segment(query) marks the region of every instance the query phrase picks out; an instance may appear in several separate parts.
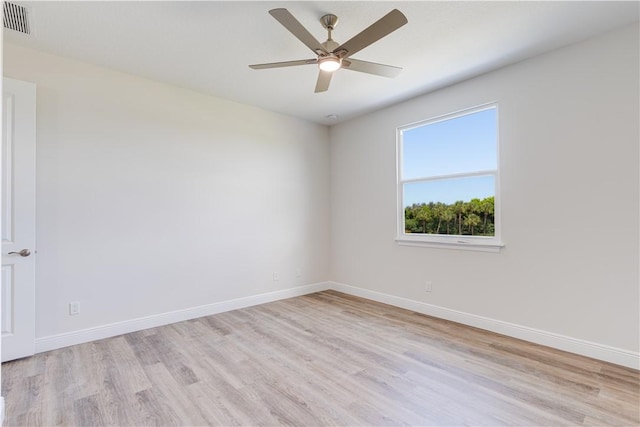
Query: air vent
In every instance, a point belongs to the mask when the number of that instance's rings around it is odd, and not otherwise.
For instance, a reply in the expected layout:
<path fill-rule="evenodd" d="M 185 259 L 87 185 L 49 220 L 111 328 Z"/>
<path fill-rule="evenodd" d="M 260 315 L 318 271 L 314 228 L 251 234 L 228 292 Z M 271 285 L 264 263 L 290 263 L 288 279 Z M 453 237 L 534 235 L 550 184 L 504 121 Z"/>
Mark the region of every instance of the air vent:
<path fill-rule="evenodd" d="M 3 4 L 3 23 L 5 28 L 26 34 L 30 34 L 30 30 L 28 18 L 28 9 L 19 5 L 5 1 Z"/>

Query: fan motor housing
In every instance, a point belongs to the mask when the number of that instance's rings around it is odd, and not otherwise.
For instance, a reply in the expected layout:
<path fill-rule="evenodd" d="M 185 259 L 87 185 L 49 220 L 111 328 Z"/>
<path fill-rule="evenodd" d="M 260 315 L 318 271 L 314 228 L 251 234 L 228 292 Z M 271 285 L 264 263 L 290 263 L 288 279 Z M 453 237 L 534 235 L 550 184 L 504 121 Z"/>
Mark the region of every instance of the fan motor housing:
<path fill-rule="evenodd" d="M 322 43 L 322 46 L 329 52 L 333 52 L 338 46 L 339 48 L 339 43 L 336 42 L 332 39 L 328 39 L 328 40 Z"/>

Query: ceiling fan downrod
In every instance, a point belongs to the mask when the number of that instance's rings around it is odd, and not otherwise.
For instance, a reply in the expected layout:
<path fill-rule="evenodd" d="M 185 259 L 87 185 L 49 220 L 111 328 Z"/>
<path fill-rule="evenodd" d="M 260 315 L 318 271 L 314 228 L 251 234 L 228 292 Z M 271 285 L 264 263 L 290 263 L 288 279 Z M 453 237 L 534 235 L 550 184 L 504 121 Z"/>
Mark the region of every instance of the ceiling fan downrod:
<path fill-rule="evenodd" d="M 338 22 L 338 18 L 336 15 L 330 14 L 326 14 L 320 18 L 321 25 L 328 31 L 328 39 L 332 41 L 332 32 L 337 24 Z"/>

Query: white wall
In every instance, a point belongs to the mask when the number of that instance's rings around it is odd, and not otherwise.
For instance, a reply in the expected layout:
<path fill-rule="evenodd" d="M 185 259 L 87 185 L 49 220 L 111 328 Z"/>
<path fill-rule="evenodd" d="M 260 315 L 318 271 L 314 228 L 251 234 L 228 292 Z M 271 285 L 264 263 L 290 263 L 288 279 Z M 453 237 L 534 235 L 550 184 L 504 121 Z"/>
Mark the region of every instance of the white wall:
<path fill-rule="evenodd" d="M 332 223 L 331 276 L 338 283 L 457 311 L 637 353 L 639 349 L 639 149 L 638 27 L 632 27 L 540 56 L 331 128 L 331 219 Z M 394 242 L 396 222 L 396 188 L 395 127 L 492 101 L 499 101 L 500 125 L 503 239 L 507 246 L 499 254 L 400 246 Z M 424 280 L 433 281 L 433 293 L 424 293 Z"/>
<path fill-rule="evenodd" d="M 38 84 L 38 201 L 37 337 L 44 338 L 158 314 L 331 280 L 368 292 L 375 292 L 536 329 L 637 353 L 639 329 L 638 249 L 639 219 L 638 31 L 637 26 L 584 42 L 335 126 L 330 129 L 304 121 L 9 44 L 4 46 L 4 75 Z M 497 99 L 500 103 L 501 127 L 504 249 L 498 254 L 408 247 L 395 245 L 395 127 Z M 68 317 L 67 303 L 80 300 L 82 314 Z M 432 294 L 423 292 L 423 281 L 429 279 L 435 284 Z M 553 218 L 550 225 L 540 226 L 536 219 Z M 280 281 L 272 281 L 272 272 L 280 272 Z"/>
<path fill-rule="evenodd" d="M 328 273 L 329 223 L 329 149 L 327 128 L 297 119 L 5 43 L 4 48 L 4 75 L 37 83 L 37 338 L 238 298 L 325 281 Z M 81 301 L 81 315 L 68 316 L 68 302 Z M 272 273 L 278 271 L 281 280 L 273 281 Z"/>

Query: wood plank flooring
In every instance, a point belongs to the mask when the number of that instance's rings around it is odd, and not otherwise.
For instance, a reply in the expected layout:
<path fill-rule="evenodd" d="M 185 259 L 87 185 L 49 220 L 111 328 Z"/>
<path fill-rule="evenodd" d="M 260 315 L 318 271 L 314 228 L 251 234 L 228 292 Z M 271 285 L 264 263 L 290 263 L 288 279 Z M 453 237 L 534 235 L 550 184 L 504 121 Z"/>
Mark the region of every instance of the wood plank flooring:
<path fill-rule="evenodd" d="M 2 365 L 2 393 L 6 402 L 6 426 L 43 426 L 66 425 L 89 426 L 186 426 L 223 425 L 228 426 L 287 425 L 303 426 L 480 425 L 543 426 L 580 425 L 639 426 L 639 372 L 332 291 L 326 291 L 52 351 Z"/>

